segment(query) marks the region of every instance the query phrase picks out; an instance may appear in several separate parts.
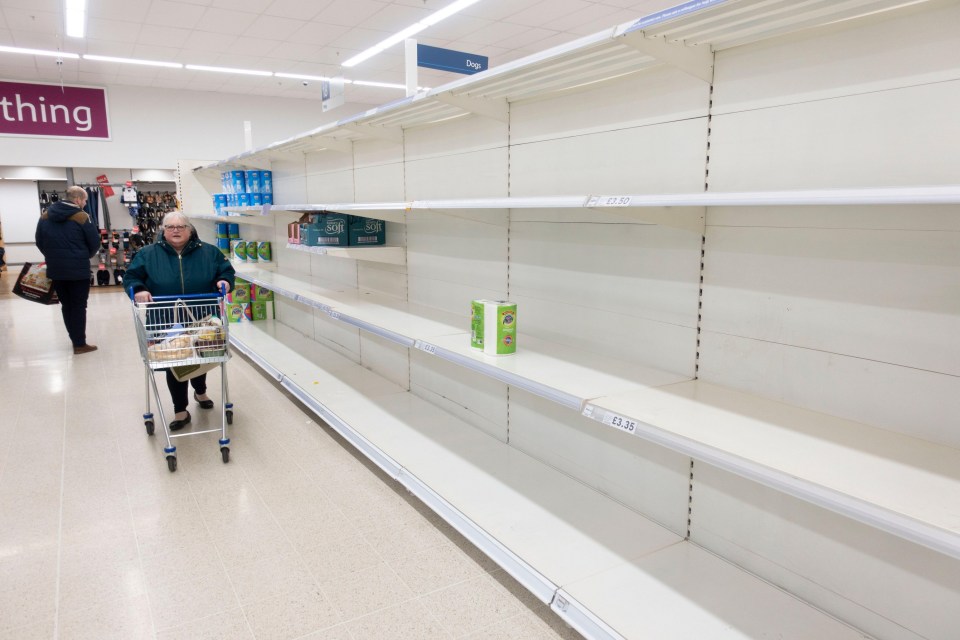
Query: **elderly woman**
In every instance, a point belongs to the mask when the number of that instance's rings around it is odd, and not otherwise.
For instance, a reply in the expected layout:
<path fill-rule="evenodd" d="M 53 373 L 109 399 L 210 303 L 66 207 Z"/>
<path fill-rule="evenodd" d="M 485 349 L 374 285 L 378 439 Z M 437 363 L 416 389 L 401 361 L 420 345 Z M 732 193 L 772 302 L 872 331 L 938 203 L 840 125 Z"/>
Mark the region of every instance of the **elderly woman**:
<path fill-rule="evenodd" d="M 225 287 L 226 291 L 232 290 L 234 283 L 234 269 L 218 247 L 201 241 L 184 213 L 176 211 L 167 214 L 162 220 L 162 235 L 155 244 L 149 245 L 138 252 L 126 272 L 124 284 L 128 291 L 132 291 L 138 303 L 152 302 L 154 295 L 162 296 L 213 293 Z M 172 432 L 181 429 L 192 421 L 188 407 L 188 382 L 194 387 L 194 398 L 202 409 L 213 409 L 214 403 L 206 394 L 206 374 L 181 382 L 177 381 L 167 369 L 166 380 L 173 400 L 175 415 L 169 427 Z"/>

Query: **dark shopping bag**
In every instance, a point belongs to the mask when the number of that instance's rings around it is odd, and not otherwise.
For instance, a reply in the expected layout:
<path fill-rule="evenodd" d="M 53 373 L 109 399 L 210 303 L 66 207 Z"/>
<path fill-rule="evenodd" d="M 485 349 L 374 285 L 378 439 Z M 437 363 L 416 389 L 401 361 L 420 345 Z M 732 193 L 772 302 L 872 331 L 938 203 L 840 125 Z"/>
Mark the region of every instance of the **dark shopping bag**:
<path fill-rule="evenodd" d="M 33 264 L 26 262 L 18 276 L 12 291 L 16 295 L 27 300 L 47 305 L 60 304 L 53 286 L 53 281 L 46 276 L 46 263 Z"/>

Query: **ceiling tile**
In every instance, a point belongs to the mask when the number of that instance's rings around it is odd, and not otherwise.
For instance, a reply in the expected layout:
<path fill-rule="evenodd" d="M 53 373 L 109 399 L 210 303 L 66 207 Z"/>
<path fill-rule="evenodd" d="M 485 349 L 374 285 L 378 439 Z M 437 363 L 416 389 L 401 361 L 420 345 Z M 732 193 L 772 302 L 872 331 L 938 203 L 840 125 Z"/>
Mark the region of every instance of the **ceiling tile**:
<path fill-rule="evenodd" d="M 421 7 L 417 8 L 394 4 L 390 4 L 361 21 L 363 26 L 367 28 L 386 31 L 392 33 L 399 31 L 397 24 L 404 28 L 428 17 L 432 12 Z M 448 22 L 444 21 L 428 30 L 439 29 Z"/>
<path fill-rule="evenodd" d="M 156 26 L 145 24 L 141 29 L 138 39 L 138 44 L 147 45 L 157 45 L 180 48 L 191 34 L 190 30 L 186 29 L 170 27 Z"/>
<path fill-rule="evenodd" d="M 63 34 L 63 29 L 60 13 L 23 10 L 19 9 L 4 9 L 7 27 L 16 32 L 44 32 L 51 35 Z"/>
<path fill-rule="evenodd" d="M 173 61 L 185 64 L 212 66 L 238 66 L 236 65 L 221 65 L 220 60 L 222 53 L 217 51 L 207 51 L 185 50 L 180 50 L 176 57 Z"/>
<path fill-rule="evenodd" d="M 492 45 L 510 39 L 519 39 L 520 35 L 529 31 L 529 27 L 522 25 L 506 22 L 496 22 L 491 24 L 486 28 L 463 37 L 462 40 L 469 43 L 474 43 L 482 45 Z"/>
<path fill-rule="evenodd" d="M 224 48 L 224 51 L 228 53 L 239 53 L 264 57 L 271 53 L 275 49 L 280 45 L 279 41 L 246 36 L 242 36 L 235 39 L 233 43 Z"/>
<path fill-rule="evenodd" d="M 390 32 L 377 31 L 361 28 L 353 28 L 344 33 L 331 42 L 332 47 L 340 47 L 357 52 L 361 51 L 376 44 L 390 35 Z M 393 46 L 402 50 L 403 46 L 401 42 Z"/>
<path fill-rule="evenodd" d="M 261 14 L 274 0 L 208 0 L 208 4 L 214 7 Z"/>
<path fill-rule="evenodd" d="M 504 20 L 522 10 L 531 3 L 529 0 L 526 2 L 519 2 L 516 0 L 484 0 L 463 10 L 461 14 L 496 21 Z"/>
<path fill-rule="evenodd" d="M 87 23 L 87 38 L 121 42 L 136 42 L 140 32 L 141 26 L 139 22 L 129 22 L 117 20 L 89 17 Z"/>
<path fill-rule="evenodd" d="M 15 46 L 48 50 L 53 50 L 75 52 L 79 52 L 77 47 L 70 42 L 62 43 L 62 39 L 56 35 L 42 32 L 20 31 L 12 30 Z"/>
<path fill-rule="evenodd" d="M 0 44 L 8 45 L 8 46 L 12 45 L 14 41 L 12 32 L 8 29 L 4 28 L 0 28 Z"/>
<path fill-rule="evenodd" d="M 153 0 L 148 13 L 144 21 L 147 25 L 155 25 L 165 27 L 178 27 L 188 29 L 193 29 L 207 9 L 201 5 L 186 4 L 182 2 L 173 2 L 169 0 Z"/>
<path fill-rule="evenodd" d="M 303 43 L 297 43 L 283 42 L 278 45 L 271 54 L 271 58 L 278 58 L 292 60 L 304 60 L 308 61 L 316 59 L 323 48 L 322 46 Z"/>
<path fill-rule="evenodd" d="M 253 23 L 245 30 L 244 35 L 276 40 L 286 40 L 290 34 L 298 30 L 304 25 L 304 21 L 280 17 L 265 15 L 257 17 Z"/>
<path fill-rule="evenodd" d="M 219 66 L 276 72 L 271 60 L 256 56 L 249 56 L 233 54 L 224 54 L 220 53 L 214 66 Z"/>
<path fill-rule="evenodd" d="M 340 25 L 353 26 L 362 25 L 366 27 L 371 27 L 366 23 L 367 19 L 384 10 L 389 6 L 385 3 L 375 0 L 333 0 L 327 7 L 313 18 L 314 21 Z"/>
<path fill-rule="evenodd" d="M 567 13 L 558 18 L 541 23 L 539 26 L 550 29 L 554 29 L 558 31 L 569 31 L 576 28 L 581 25 L 599 20 L 609 21 L 612 15 L 619 13 L 620 9 L 606 5 L 598 4 L 594 4 L 585 8 Z M 607 26 L 612 26 L 612 23 Z"/>
<path fill-rule="evenodd" d="M 60 13 L 63 6 L 62 0 L 3 0 L 3 8 L 7 8 L 56 13 Z"/>
<path fill-rule="evenodd" d="M 522 24 L 530 26 L 543 26 L 545 16 L 558 16 L 573 12 L 582 10 L 589 7 L 590 3 L 579 0 L 545 0 L 545 1 L 526 8 L 510 16 L 509 21 L 513 23 Z"/>
<path fill-rule="evenodd" d="M 303 2 L 303 0 L 275 0 L 263 13 L 274 16 L 290 18 L 307 21 L 311 20 L 330 4 L 331 0 L 320 0 Z"/>
<path fill-rule="evenodd" d="M 244 33 L 257 18 L 256 14 L 216 8 L 208 8 L 199 21 L 195 24 L 193 29 L 217 33 L 227 33 L 237 35 Z"/>
<path fill-rule="evenodd" d="M 289 42 L 298 43 L 308 43 L 320 45 L 328 45 L 337 43 L 343 37 L 351 31 L 351 27 L 339 25 L 321 23 L 317 22 L 310 22 L 303 25 L 294 32 L 287 34 L 286 38 Z M 373 32 L 381 34 L 380 39 L 389 35 L 382 32 Z M 379 40 L 373 40 L 370 44 L 374 43 Z"/>
<path fill-rule="evenodd" d="M 184 49 L 194 51 L 210 51 L 221 52 L 230 46 L 237 40 L 237 36 L 231 33 L 216 33 L 195 30 L 189 35 L 184 44 Z"/>
<path fill-rule="evenodd" d="M 132 57 L 135 46 L 133 42 L 121 42 L 106 40 L 92 39 L 88 38 L 86 41 L 86 53 L 98 55 L 120 57 Z"/>
<path fill-rule="evenodd" d="M 88 18 L 92 17 L 140 22 L 145 18 L 150 8 L 151 0 L 96 0 L 95 2 L 91 2 L 88 7 Z"/>
<path fill-rule="evenodd" d="M 181 49 L 176 47 L 171 47 L 155 45 L 147 45 L 137 44 L 133 51 L 133 57 L 142 59 L 168 61 L 177 61 Z"/>
<path fill-rule="evenodd" d="M 428 36 L 439 39 L 451 41 L 459 39 L 465 36 L 489 27 L 492 23 L 492 21 L 469 16 L 461 14 L 457 14 L 435 26 L 421 33 L 417 37 L 423 39 Z"/>

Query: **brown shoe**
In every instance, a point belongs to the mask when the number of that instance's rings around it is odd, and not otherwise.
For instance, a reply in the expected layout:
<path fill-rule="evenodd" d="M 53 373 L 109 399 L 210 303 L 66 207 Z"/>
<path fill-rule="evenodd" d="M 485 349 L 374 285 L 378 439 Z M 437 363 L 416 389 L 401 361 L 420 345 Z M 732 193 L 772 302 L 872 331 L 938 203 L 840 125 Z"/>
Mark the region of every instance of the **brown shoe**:
<path fill-rule="evenodd" d="M 74 347 L 73 351 L 74 355 L 82 354 L 91 352 L 95 351 L 99 348 L 95 345 L 88 344 L 78 347 Z"/>

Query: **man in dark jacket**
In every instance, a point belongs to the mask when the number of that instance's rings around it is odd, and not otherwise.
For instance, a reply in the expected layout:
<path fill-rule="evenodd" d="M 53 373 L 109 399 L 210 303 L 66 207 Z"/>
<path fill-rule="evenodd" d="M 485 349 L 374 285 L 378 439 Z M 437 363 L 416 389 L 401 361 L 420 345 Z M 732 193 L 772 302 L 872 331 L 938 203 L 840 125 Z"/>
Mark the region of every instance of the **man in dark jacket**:
<path fill-rule="evenodd" d="M 60 302 L 64 323 L 73 345 L 73 354 L 82 354 L 97 350 L 97 346 L 86 343 L 86 312 L 90 286 L 90 260 L 100 249 L 99 231 L 83 209 L 88 196 L 82 187 L 72 186 L 67 189 L 64 199 L 50 205 L 39 221 L 35 236 L 36 244 L 44 256 L 47 266 L 47 276 L 51 279 Z"/>

